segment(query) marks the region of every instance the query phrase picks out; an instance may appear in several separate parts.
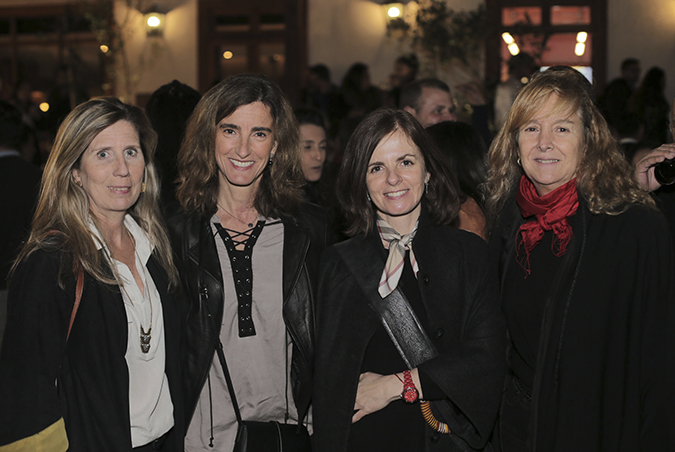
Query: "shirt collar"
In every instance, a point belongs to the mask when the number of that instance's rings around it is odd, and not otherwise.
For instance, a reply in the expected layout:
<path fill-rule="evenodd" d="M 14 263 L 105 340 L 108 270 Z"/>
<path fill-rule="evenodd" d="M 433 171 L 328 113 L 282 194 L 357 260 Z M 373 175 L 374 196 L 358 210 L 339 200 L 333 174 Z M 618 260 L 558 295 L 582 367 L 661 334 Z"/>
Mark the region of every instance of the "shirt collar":
<path fill-rule="evenodd" d="M 126 214 L 124 220 L 125 227 L 127 228 L 134 238 L 136 245 L 136 251 L 142 263 L 146 264 L 154 248 L 151 244 L 147 235 L 143 229 L 136 222 L 131 215 Z M 103 248 L 110 254 L 101 234 L 94 222 L 90 218 L 89 227 L 96 240 L 97 251 Z"/>

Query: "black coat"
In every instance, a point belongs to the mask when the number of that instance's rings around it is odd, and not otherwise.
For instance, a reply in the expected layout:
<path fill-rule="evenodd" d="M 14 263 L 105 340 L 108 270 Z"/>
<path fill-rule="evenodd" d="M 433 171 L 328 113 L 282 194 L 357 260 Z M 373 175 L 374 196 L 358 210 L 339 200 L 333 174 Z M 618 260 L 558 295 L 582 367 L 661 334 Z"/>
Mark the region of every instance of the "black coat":
<path fill-rule="evenodd" d="M 188 302 L 187 333 L 185 365 L 186 404 L 185 429 L 189 426 L 213 360 L 220 332 L 213 329 L 213 325 L 222 325 L 224 305 L 221 268 L 209 219 L 179 211 L 169 218 L 168 225 L 176 262 Z M 283 317 L 294 347 L 291 366 L 292 388 L 299 419 L 306 415 L 310 403 L 312 379 L 312 363 L 314 351 L 314 303 L 313 298 L 319 258 L 326 244 L 326 220 L 322 208 L 305 204 L 298 219 L 288 218 L 282 219 L 284 227 L 283 260 Z"/>
<path fill-rule="evenodd" d="M 450 403 L 432 402 L 437 416 L 450 425 L 451 435 L 439 435 L 426 426 L 427 451 L 481 450 L 485 446 L 496 418 L 505 367 L 505 331 L 503 317 L 500 310 L 494 268 L 489 263 L 486 244 L 476 235 L 447 226 L 433 227 L 424 209 L 413 247 L 419 266 L 418 280 L 420 293 L 428 316 L 429 328 L 428 334 L 440 355 L 418 366 L 446 395 Z M 372 262 L 372 271 L 366 276 L 378 282 L 384 266 L 378 236 L 375 232 L 366 237 L 358 236 L 327 250 L 322 258 L 317 309 L 317 338 L 313 408 L 315 449 L 324 452 L 346 450 L 362 361 L 369 341 L 381 323 L 336 247 L 358 258 Z"/>
<path fill-rule="evenodd" d="M 107 451 L 118 452 L 132 450 L 129 405 L 129 374 L 125 358 L 128 342 L 128 324 L 122 296 L 118 288 L 100 283 L 85 273 L 83 293 L 67 344 L 66 337 L 75 297 L 75 282 L 71 271 L 72 263 L 61 266 L 61 253 L 36 250 L 20 264 L 11 280 L 8 303 L 8 320 L 0 357 L 0 445 L 36 434 L 63 417 L 71 452 Z M 183 415 L 180 353 L 182 316 L 177 301 L 168 290 L 168 276 L 151 255 L 147 267 L 161 297 L 165 334 L 166 370 L 174 411 L 174 426 L 165 443 L 165 451 L 183 451 Z M 57 278 L 62 268 L 66 269 L 64 274 L 65 290 L 58 287 Z"/>
<path fill-rule="evenodd" d="M 532 397 L 530 428 L 528 434 L 532 451 L 671 451 L 668 440 L 667 409 L 673 405 L 670 388 L 672 377 L 666 370 L 673 351 L 667 344 L 667 333 L 675 299 L 673 254 L 670 234 L 664 219 L 658 212 L 643 206 L 632 206 L 620 215 L 592 215 L 581 198 L 580 205 L 573 222 L 574 234 L 563 259 L 570 259 L 570 267 L 561 266 L 559 290 L 552 293 L 548 300 L 542 326 Z M 506 206 L 491 237 L 490 246 L 500 264 L 500 276 L 507 274 L 506 267 L 516 265 L 515 244 L 517 229 L 524 221 L 513 198 Z M 558 275 L 550 275 L 553 283 Z"/>

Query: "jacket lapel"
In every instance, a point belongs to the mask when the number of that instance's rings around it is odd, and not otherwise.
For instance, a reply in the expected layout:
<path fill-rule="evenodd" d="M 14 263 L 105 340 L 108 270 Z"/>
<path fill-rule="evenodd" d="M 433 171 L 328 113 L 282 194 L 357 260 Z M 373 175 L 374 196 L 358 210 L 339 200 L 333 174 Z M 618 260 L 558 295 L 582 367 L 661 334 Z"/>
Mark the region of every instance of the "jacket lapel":
<path fill-rule="evenodd" d="M 284 302 L 288 299 L 299 277 L 301 268 L 310 245 L 310 233 L 293 221 L 283 221 L 284 227 L 283 262 L 282 276 L 283 280 L 283 296 Z"/>

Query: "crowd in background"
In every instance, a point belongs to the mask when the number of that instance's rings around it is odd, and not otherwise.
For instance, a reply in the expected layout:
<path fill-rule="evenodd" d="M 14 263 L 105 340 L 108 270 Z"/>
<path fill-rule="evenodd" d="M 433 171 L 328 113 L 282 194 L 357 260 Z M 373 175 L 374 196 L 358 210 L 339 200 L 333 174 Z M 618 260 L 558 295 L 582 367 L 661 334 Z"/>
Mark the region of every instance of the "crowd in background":
<path fill-rule="evenodd" d="M 8 362 L 21 359 L 21 346 L 38 355 L 72 353 L 63 368 L 46 358 L 45 368 L 56 373 L 64 401 L 52 396 L 40 427 L 61 428 L 54 414 L 65 406 L 82 423 L 67 432 L 73 449 L 116 443 L 118 450 L 182 450 L 183 437 L 189 450 L 229 450 L 240 442 L 241 417 L 307 426 L 316 450 L 423 450 L 441 450 L 534 450 L 659 450 L 673 440 L 670 385 L 674 383 L 666 334 L 675 287 L 672 239 L 675 235 L 675 187 L 655 178 L 655 165 L 674 158 L 670 102 L 664 96 L 666 73 L 657 66 L 643 74 L 638 59 L 625 59 L 621 75 L 598 94 L 579 72 L 562 65 L 540 72 L 533 58 L 523 53 L 508 62 L 509 78 L 490 89 L 473 83 L 450 87 L 441 80 L 420 77 L 416 55 L 398 57 L 385 89 L 372 84 L 367 64 L 353 63 L 338 87 L 324 63 L 308 67 L 299 105 L 294 110 L 277 85 L 263 77 L 239 75 L 223 81 L 203 95 L 177 80 L 156 89 L 143 111 L 112 98 L 86 100 L 86 94 L 66 91 L 57 79 L 46 114 L 32 101 L 30 83 L 19 82 L 11 99 L 0 100 L 0 291 L 0 309 L 6 309 L 9 276 L 16 279 L 13 296 L 54 297 L 60 303 L 48 312 L 31 306 L 26 318 L 46 323 L 53 314 L 67 329 L 68 352 L 58 341 L 66 330 L 49 331 L 55 349 L 31 342 L 31 331 L 11 326 L 0 359 L 0 382 L 13 381 Z M 424 342 L 419 356 L 411 356 L 387 324 L 388 306 L 375 317 L 371 294 L 382 300 L 403 296 Z M 100 162 L 111 155 L 125 162 L 112 170 L 134 181 L 114 192 L 133 192 L 121 207 L 98 192 L 104 185 Z M 107 288 L 116 287 L 125 312 L 91 312 L 84 303 L 77 320 L 89 322 L 69 339 L 77 306 L 70 312 L 62 292 L 90 302 L 117 301 Z M 125 399 L 110 408 L 123 435 L 93 434 L 102 401 L 84 402 L 92 387 L 108 400 Z M 131 381 L 114 357 L 125 313 L 140 330 L 127 339 L 141 343 L 124 354 Z M 157 398 L 151 402 L 175 414 L 171 420 L 147 409 L 140 382 L 147 380 Z M 258 312 L 255 300 L 261 293 L 284 308 Z M 29 285 L 27 278 L 44 273 L 56 279 L 48 288 Z M 99 343 L 77 342 L 101 329 L 108 335 Z M 34 372 L 49 372 L 27 365 L 16 371 L 28 382 Z M 148 348 L 163 357 L 152 368 L 146 367 Z M 244 135 L 251 141 L 244 157 L 234 141 Z M 245 349 L 227 348 L 242 338 L 255 337 Z M 398 399 L 422 403 L 422 414 Z M 553 181 L 546 165 L 559 165 Z M 471 106 L 458 105 L 453 89 Z M 104 357 L 87 366 L 90 353 Z M 235 306 L 223 305 L 222 298 L 239 300 Z M 234 400 L 234 410 L 215 401 Z M 275 375 L 260 382 L 255 373 Z M 5 395 L 22 390 L 0 387 Z M 130 409 L 132 430 L 125 432 Z"/>

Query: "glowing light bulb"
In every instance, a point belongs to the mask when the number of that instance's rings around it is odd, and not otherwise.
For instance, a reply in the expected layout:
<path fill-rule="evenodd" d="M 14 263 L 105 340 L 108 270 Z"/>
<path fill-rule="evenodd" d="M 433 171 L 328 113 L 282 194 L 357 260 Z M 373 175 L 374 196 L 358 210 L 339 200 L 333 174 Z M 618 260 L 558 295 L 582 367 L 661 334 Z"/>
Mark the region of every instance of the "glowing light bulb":
<path fill-rule="evenodd" d="M 508 49 L 511 54 L 511 55 L 515 56 L 515 55 L 519 54 L 520 50 L 517 44 L 515 42 L 513 43 L 508 45 Z"/>
<path fill-rule="evenodd" d="M 575 47 L 575 53 L 577 56 L 581 56 L 584 54 L 585 50 L 585 44 L 581 42 L 578 42 Z"/>
<path fill-rule="evenodd" d="M 502 37 L 504 41 L 507 45 L 513 44 L 515 42 L 513 37 L 508 32 L 504 32 L 502 35 Z"/>
<path fill-rule="evenodd" d="M 585 43 L 587 39 L 588 35 L 587 32 L 579 32 L 577 35 L 577 42 L 581 43 Z"/>
<path fill-rule="evenodd" d="M 388 9 L 387 13 L 390 18 L 395 18 L 400 17 L 401 13 L 401 12 L 399 8 L 394 6 Z"/>
<path fill-rule="evenodd" d="M 105 45 L 101 45 L 100 48 L 101 52 L 103 53 L 107 53 L 109 51 L 109 47 Z"/>
<path fill-rule="evenodd" d="M 233 56 L 233 52 L 229 51 L 225 51 L 223 54 L 223 58 L 228 60 L 232 58 Z"/>
<path fill-rule="evenodd" d="M 147 25 L 150 27 L 155 28 L 159 26 L 161 22 L 159 17 L 156 15 L 150 15 L 147 20 Z"/>
<path fill-rule="evenodd" d="M 47 102 L 42 102 L 41 104 L 40 102 L 39 108 L 42 112 L 46 112 L 49 110 L 50 106 Z"/>

